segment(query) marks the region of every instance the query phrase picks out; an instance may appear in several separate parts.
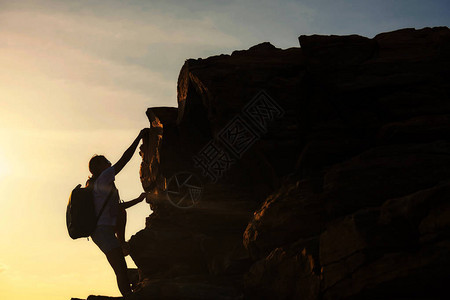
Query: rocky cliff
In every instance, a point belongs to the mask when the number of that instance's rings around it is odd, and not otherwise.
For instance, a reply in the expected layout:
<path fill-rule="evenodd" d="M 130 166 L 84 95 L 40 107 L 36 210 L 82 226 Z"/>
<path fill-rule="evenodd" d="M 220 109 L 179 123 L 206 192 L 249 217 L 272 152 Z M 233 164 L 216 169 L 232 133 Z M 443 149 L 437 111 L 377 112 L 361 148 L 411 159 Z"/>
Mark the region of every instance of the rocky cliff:
<path fill-rule="evenodd" d="M 163 125 L 158 171 L 166 179 L 168 194 L 163 193 L 148 200 L 154 211 L 147 219 L 146 227 L 130 239 L 131 256 L 140 270 L 140 290 L 129 299 L 311 299 L 438 299 L 445 291 L 450 272 L 450 30 L 446 27 L 417 29 L 406 29 L 380 34 L 371 39 L 359 36 L 299 36 L 300 48 L 279 49 L 266 42 L 244 51 L 184 62 L 178 79 L 178 108 L 151 108 Z"/>

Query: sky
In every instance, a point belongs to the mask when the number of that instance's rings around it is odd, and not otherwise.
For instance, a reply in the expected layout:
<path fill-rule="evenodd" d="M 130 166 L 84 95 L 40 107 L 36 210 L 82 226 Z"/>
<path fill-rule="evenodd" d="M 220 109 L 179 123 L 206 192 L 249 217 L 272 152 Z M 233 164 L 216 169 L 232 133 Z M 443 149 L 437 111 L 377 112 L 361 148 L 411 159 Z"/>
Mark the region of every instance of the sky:
<path fill-rule="evenodd" d="M 149 106 L 176 106 L 176 79 L 185 60 L 191 58 L 205 58 L 212 55 L 227 54 L 267 41 L 280 48 L 299 47 L 297 36 L 315 34 L 358 34 L 372 38 L 378 33 L 409 27 L 450 26 L 450 2 L 446 1 L 326 0 L 284 1 L 208 1 L 204 0 L 164 1 L 40 1 L 0 0 L 0 281 L 0 299 L 60 300 L 73 297 L 84 298 L 91 294 L 119 295 L 113 272 L 102 253 L 90 240 L 70 240 L 65 224 L 65 211 L 70 191 L 79 183 L 84 183 L 89 174 L 87 164 L 92 154 L 103 154 L 114 163 L 132 142 L 142 128 L 150 126 L 144 112 Z M 123 200 L 135 199 L 142 191 L 139 180 L 140 157 L 137 153 L 115 180 Z M 128 210 L 127 239 L 145 226 L 145 217 L 152 213 L 144 201 Z M 134 263 L 127 257 L 129 267 Z"/>

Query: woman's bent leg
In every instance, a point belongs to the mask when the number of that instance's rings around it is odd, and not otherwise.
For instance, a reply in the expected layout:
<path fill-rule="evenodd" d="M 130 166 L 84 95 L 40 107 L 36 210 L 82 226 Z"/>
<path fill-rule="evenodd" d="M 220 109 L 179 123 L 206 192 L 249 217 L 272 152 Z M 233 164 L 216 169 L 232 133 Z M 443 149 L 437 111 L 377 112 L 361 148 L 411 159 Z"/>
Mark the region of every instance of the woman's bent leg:
<path fill-rule="evenodd" d="M 125 259 L 122 252 L 122 248 L 118 247 L 106 253 L 106 256 L 109 262 L 115 273 L 117 280 L 118 287 L 120 291 L 123 296 L 128 295 L 132 293 L 127 273 L 127 267 Z"/>
<path fill-rule="evenodd" d="M 117 238 L 122 248 L 123 254 L 125 256 L 129 254 L 129 247 L 127 244 L 125 240 L 125 230 L 127 218 L 127 214 L 125 209 L 120 209 L 119 212 L 118 219 L 117 217 L 116 230 L 115 228 Z"/>
<path fill-rule="evenodd" d="M 116 235 L 121 245 L 123 245 L 125 242 L 125 230 L 127 218 L 127 214 L 125 209 L 120 209 L 119 212 L 116 225 Z"/>

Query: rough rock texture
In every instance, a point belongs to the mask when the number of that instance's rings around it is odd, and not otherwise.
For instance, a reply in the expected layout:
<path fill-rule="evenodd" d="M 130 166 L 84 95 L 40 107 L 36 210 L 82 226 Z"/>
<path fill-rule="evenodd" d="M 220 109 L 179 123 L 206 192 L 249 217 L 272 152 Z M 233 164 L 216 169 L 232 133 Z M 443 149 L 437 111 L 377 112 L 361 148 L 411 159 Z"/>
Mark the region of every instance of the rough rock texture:
<path fill-rule="evenodd" d="M 168 278 L 176 276 L 200 275 L 230 276 L 232 282 L 240 282 L 233 277 L 237 274 L 242 277 L 251 264 L 251 260 L 242 243 L 242 235 L 253 213 L 265 198 L 279 186 L 281 178 L 294 171 L 293 162 L 301 146 L 298 137 L 298 103 L 296 99 L 302 70 L 301 50 L 296 48 L 285 50 L 278 49 L 266 42 L 247 51 L 236 51 L 230 56 L 223 55 L 202 60 L 188 60 L 182 68 L 178 82 L 178 99 L 179 105 L 177 118 L 165 111 L 166 118 L 161 118 L 157 107 L 151 109 L 164 125 L 160 171 L 169 182 L 172 176 L 180 172 L 193 172 L 202 180 L 204 188 L 202 198 L 193 209 L 177 209 L 165 201 L 149 200 L 155 211 L 147 220 L 146 228 L 130 239 L 131 256 L 139 267 L 144 278 Z M 232 157 L 233 163 L 214 181 L 200 169 L 194 166 L 194 156 L 235 117 L 241 114 L 245 106 L 263 88 L 283 109 L 283 118 L 274 119 L 262 130 L 253 125 L 252 130 L 260 137 L 239 157 Z M 289 86 L 280 90 L 280 83 Z"/>
<path fill-rule="evenodd" d="M 279 49 L 265 42 L 244 51 L 184 62 L 178 81 L 178 108 L 151 108 L 164 125 L 159 171 L 168 181 L 179 172 L 193 172 L 203 183 L 203 195 L 193 208 L 186 209 L 176 208 L 166 199 L 149 199 L 155 208 L 144 229 L 130 239 L 131 256 L 140 270 L 142 290 L 132 299 L 430 299 L 440 298 L 450 274 L 450 134 L 450 30 L 446 27 L 406 29 L 380 34 L 372 39 L 358 36 L 303 36 L 299 38 L 301 48 Z M 229 156 L 232 161 L 215 180 L 195 165 L 195 158 L 213 138 L 225 152 L 223 129 L 231 128 L 236 116 L 253 130 L 241 139 L 256 135 L 247 150 Z M 262 89 L 284 112 L 277 115 L 259 106 L 259 112 L 266 117 L 263 129 L 252 122 L 244 112 L 247 106 Z"/>
<path fill-rule="evenodd" d="M 298 158 L 296 175 L 290 177 L 279 191 L 268 197 L 249 224 L 244 235 L 244 243 L 255 261 L 245 285 L 253 292 L 258 285 L 275 293 L 285 294 L 288 288 L 265 284 L 273 280 L 283 280 L 274 274 L 272 278 L 258 279 L 275 267 L 266 264 L 276 249 L 292 247 L 296 240 L 308 239 L 316 241 L 315 247 L 305 244 L 303 252 L 314 257 L 320 271 L 312 272 L 320 282 L 320 291 L 316 294 L 306 293 L 296 296 L 292 294 L 285 299 L 436 299 L 445 294 L 445 282 L 450 274 L 449 246 L 450 150 L 448 114 L 449 108 L 450 32 L 448 28 L 426 28 L 421 30 L 407 29 L 381 34 L 372 39 L 355 36 L 303 36 L 299 38 L 307 67 L 308 101 L 303 104 L 309 115 L 305 134 L 302 138 L 306 144 Z M 287 280 L 293 279 L 281 261 L 277 265 L 284 270 L 277 273 Z M 303 276 L 304 271 L 299 269 L 295 276 Z M 267 266 L 255 272 L 255 268 L 262 264 Z"/>

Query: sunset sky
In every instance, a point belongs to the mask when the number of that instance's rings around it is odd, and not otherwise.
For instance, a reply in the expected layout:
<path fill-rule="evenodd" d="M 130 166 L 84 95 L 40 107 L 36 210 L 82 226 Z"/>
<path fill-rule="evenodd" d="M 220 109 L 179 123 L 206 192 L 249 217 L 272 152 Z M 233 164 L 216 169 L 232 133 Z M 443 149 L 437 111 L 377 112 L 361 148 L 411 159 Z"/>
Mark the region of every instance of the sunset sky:
<path fill-rule="evenodd" d="M 79 183 L 84 183 L 88 176 L 88 161 L 93 154 L 103 154 L 115 163 L 142 128 L 149 126 L 144 110 L 153 106 L 176 106 L 176 82 L 180 68 L 186 59 L 226 54 L 267 41 L 280 48 L 298 47 L 298 36 L 302 34 L 357 34 L 372 37 L 378 33 L 408 27 L 450 26 L 450 1 L 396 1 L 316 0 L 294 1 L 196 1 L 192 0 L 178 1 L 165 0 L 157 1 L 42 1 L 0 0 L 0 281 L 0 299 L 67 300 L 73 297 L 86 298 L 89 294 L 119 295 L 113 272 L 104 256 L 92 241 L 69 239 L 65 223 L 65 211 L 70 191 Z M 139 180 L 139 158 L 138 152 L 115 180 L 122 199 L 131 200 L 142 192 Z M 127 239 L 143 227 L 150 210 L 147 204 L 142 203 L 128 210 Z M 129 267 L 134 265 L 128 257 Z"/>

